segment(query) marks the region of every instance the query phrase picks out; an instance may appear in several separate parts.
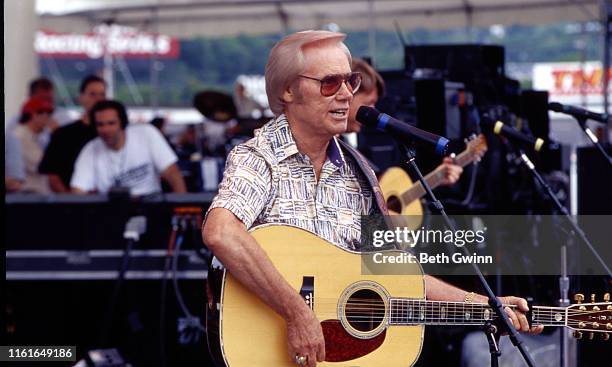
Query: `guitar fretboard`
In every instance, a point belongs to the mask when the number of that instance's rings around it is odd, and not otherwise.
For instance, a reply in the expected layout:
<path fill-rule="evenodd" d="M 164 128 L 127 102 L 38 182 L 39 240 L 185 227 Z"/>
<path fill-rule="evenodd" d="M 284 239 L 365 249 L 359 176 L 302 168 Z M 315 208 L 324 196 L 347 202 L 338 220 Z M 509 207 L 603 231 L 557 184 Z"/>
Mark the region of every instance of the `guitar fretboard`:
<path fill-rule="evenodd" d="M 491 320 L 495 320 L 497 317 L 489 305 L 476 303 L 450 302 L 395 298 L 390 300 L 390 324 L 395 325 L 412 325 L 416 324 L 435 325 L 447 325 L 451 324 L 462 325 L 481 325 L 486 321 Z M 566 318 L 565 308 L 559 307 L 532 306 L 532 324 L 536 325 L 555 326 L 564 326 Z M 509 305 L 508 307 L 514 308 L 517 306 Z"/>
<path fill-rule="evenodd" d="M 409 203 L 424 196 L 426 192 L 421 183 L 417 181 L 408 189 L 401 194 L 402 199 L 405 203 Z M 439 186 L 443 182 L 445 175 L 442 169 L 436 169 L 424 177 L 428 185 L 433 189 Z M 474 159 L 474 155 L 468 151 L 464 151 L 454 159 L 455 164 L 464 167 L 471 163 Z"/>

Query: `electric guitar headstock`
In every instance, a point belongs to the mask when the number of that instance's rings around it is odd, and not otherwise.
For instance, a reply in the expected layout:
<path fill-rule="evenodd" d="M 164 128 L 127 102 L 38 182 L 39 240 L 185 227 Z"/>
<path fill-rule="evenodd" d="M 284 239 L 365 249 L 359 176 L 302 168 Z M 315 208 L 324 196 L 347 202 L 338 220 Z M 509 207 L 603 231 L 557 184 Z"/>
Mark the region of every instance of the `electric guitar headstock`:
<path fill-rule="evenodd" d="M 566 308 L 566 326 L 574 330 L 573 336 L 579 339 L 583 338 L 583 332 L 588 332 L 587 337 L 589 340 L 593 340 L 596 334 L 600 335 L 602 340 L 609 340 L 612 333 L 612 304 L 610 301 L 610 292 L 603 295 L 603 302 L 595 302 L 595 294 L 591 294 L 591 303 L 583 303 L 585 298 L 583 294 L 577 294 L 573 297 L 576 303 Z"/>
<path fill-rule="evenodd" d="M 480 161 L 486 152 L 488 148 L 485 136 L 482 134 L 477 135 L 473 135 L 465 141 L 466 145 L 466 149 L 458 156 L 454 158 L 455 163 L 463 167 L 464 167 L 471 163 L 476 161 Z"/>
<path fill-rule="evenodd" d="M 483 157 L 486 152 L 488 148 L 485 136 L 483 134 L 479 134 L 479 135 L 471 137 L 466 144 L 467 145 L 466 149 L 471 155 L 473 161 L 479 161 Z"/>

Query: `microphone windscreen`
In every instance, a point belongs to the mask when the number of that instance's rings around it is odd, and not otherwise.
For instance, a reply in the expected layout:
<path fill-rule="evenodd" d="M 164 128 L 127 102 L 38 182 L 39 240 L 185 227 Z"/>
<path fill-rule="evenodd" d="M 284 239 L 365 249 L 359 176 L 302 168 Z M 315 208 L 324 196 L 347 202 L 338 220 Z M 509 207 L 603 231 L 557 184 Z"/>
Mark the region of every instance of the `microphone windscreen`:
<path fill-rule="evenodd" d="M 380 112 L 374 108 L 366 106 L 360 106 L 357 112 L 356 116 L 356 120 L 361 123 L 365 125 L 378 125 L 378 117 L 380 114 Z"/>

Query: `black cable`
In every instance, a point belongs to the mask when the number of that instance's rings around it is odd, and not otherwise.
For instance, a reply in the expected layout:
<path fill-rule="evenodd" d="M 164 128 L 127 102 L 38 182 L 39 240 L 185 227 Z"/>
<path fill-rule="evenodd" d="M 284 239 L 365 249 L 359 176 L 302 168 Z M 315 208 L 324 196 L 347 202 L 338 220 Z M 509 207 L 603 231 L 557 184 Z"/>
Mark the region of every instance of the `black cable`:
<path fill-rule="evenodd" d="M 165 318 L 166 308 L 167 286 L 168 282 L 167 276 L 170 266 L 170 261 L 171 259 L 170 254 L 167 254 L 165 261 L 163 273 L 162 278 L 161 290 L 160 311 L 159 338 L 160 362 L 161 367 L 166 367 L 165 332 L 165 324 L 166 320 Z"/>
<path fill-rule="evenodd" d="M 125 276 L 131 260 L 131 252 L 134 245 L 137 241 L 130 238 L 126 240 L 126 247 L 122 261 L 115 284 L 108 309 L 106 315 L 104 323 L 102 326 L 103 330 L 99 340 L 99 344 L 102 348 L 105 346 L 110 332 L 111 332 L 115 314 L 115 310 L 118 302 Z"/>
<path fill-rule="evenodd" d="M 466 206 L 472 201 L 475 188 L 479 165 L 479 161 L 473 162 L 471 173 L 470 181 L 467 194 L 465 198 L 461 203 L 462 206 Z M 481 134 L 482 132 L 480 125 L 480 117 L 476 109 L 471 109 L 471 113 L 472 117 L 475 122 L 475 129 L 477 134 Z"/>
<path fill-rule="evenodd" d="M 172 222 L 172 231 L 169 239 L 167 252 L 165 258 L 164 267 L 162 275 L 160 309 L 159 334 L 160 366 L 164 367 L 167 365 L 166 358 L 165 340 L 166 304 L 167 293 L 168 275 L 170 268 L 173 251 L 176 245 L 176 236 L 179 228 L 178 225 L 178 218 L 173 215 Z"/>
<path fill-rule="evenodd" d="M 180 254 L 180 250 L 184 239 L 184 234 L 180 233 L 177 237 L 175 250 L 173 254 L 172 261 L 172 275 L 173 285 L 175 293 L 176 298 L 182 311 L 185 316 L 192 320 L 196 318 L 191 314 L 184 301 L 179 287 L 177 274 L 178 270 L 178 259 Z M 206 329 L 198 322 L 195 326 L 204 333 Z"/>
<path fill-rule="evenodd" d="M 179 289 L 178 286 L 177 274 L 178 264 L 178 259 L 180 255 L 180 252 L 184 237 L 184 233 L 180 233 L 177 237 L 175 250 L 172 256 L 172 281 L 175 293 L 176 298 L 180 308 L 185 316 L 191 318 L 192 316 L 185 304 Z"/>

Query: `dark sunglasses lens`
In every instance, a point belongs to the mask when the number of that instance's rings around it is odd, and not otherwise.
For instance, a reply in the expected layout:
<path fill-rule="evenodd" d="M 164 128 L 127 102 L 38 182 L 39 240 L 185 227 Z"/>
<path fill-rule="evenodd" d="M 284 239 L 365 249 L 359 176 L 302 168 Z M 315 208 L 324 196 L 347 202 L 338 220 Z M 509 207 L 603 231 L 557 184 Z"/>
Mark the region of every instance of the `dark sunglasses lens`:
<path fill-rule="evenodd" d="M 349 78 L 348 80 L 348 84 L 350 88 L 352 93 L 356 93 L 359 88 L 362 80 L 361 75 L 362 74 L 356 73 L 352 73 Z"/>
<path fill-rule="evenodd" d="M 331 96 L 335 94 L 340 88 L 343 81 L 344 81 L 343 76 L 339 75 L 331 75 L 324 77 L 321 81 L 321 94 L 324 96 Z"/>

